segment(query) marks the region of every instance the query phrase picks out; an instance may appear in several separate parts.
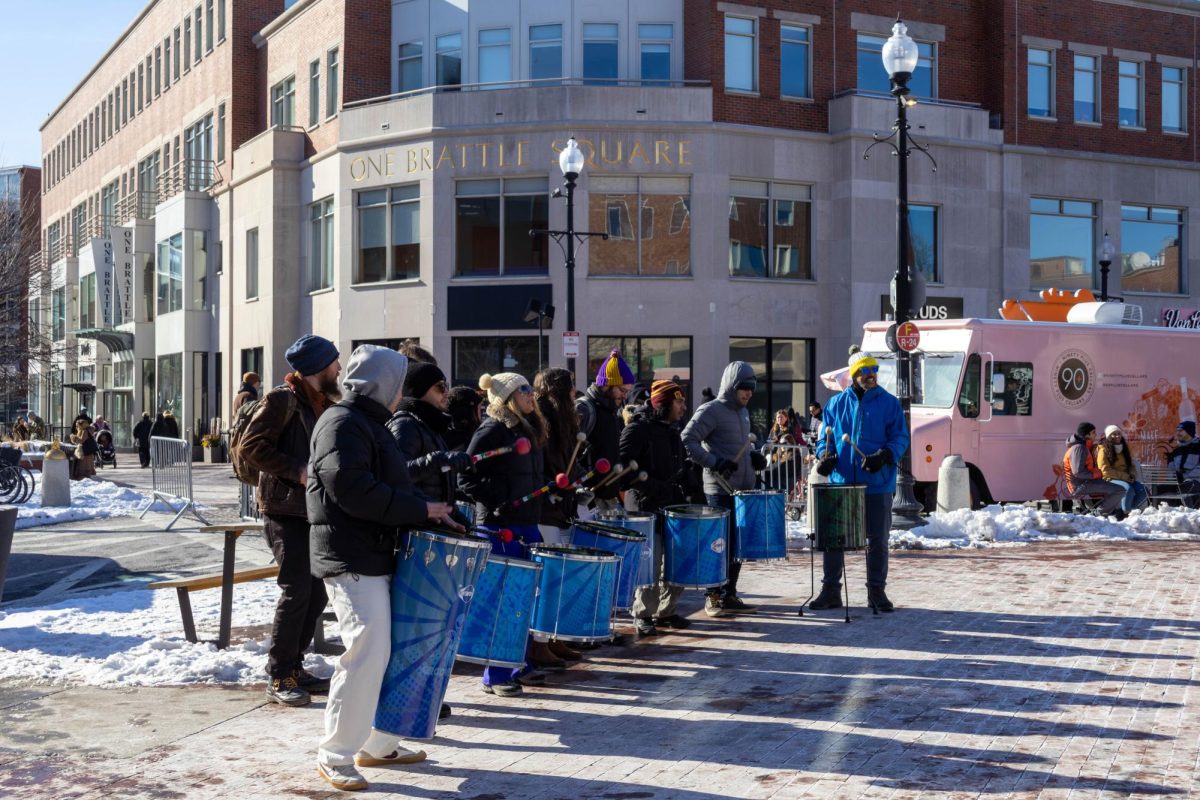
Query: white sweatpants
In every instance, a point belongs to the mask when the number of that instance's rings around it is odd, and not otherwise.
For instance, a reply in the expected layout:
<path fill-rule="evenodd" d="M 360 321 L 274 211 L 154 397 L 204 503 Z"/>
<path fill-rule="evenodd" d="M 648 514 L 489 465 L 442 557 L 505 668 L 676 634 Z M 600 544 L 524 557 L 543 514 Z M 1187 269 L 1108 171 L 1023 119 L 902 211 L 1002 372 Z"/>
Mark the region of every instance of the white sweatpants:
<path fill-rule="evenodd" d="M 325 737 L 319 742 L 318 761 L 328 766 L 353 764 L 354 756 L 360 750 L 377 757 L 386 756 L 395 750 L 400 741 L 399 737 L 374 730 L 372 726 L 381 686 L 391 654 L 391 627 L 390 576 L 358 576 L 347 573 L 323 580 L 340 627 L 341 639 L 347 650 L 338 660 L 331 681 L 325 713 Z"/>

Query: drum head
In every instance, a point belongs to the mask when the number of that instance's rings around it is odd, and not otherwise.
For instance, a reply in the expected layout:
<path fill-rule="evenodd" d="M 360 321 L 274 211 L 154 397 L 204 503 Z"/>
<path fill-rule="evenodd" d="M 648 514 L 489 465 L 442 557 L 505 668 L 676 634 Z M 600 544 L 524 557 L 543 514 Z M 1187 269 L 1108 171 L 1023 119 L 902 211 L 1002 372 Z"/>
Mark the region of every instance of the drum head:
<path fill-rule="evenodd" d="M 662 512 L 669 517 L 700 519 L 709 519 L 717 517 L 728 516 L 728 510 L 724 508 L 694 504 L 688 505 L 678 505 L 665 507 Z"/>
<path fill-rule="evenodd" d="M 629 541 L 644 541 L 645 535 L 638 532 L 621 526 L 601 523 L 594 521 L 576 521 L 575 527 L 601 534 L 610 538 Z"/>
<path fill-rule="evenodd" d="M 536 544 L 531 549 L 531 554 L 546 557 L 567 560 L 590 561 L 614 561 L 618 558 L 610 552 L 591 548 L 562 545 Z"/>

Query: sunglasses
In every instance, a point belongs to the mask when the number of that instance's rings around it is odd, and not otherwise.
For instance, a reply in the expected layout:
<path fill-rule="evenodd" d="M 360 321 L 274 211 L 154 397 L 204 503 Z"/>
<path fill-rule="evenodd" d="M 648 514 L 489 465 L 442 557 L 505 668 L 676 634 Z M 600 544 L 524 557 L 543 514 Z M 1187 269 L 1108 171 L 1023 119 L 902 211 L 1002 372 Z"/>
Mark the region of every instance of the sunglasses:
<path fill-rule="evenodd" d="M 448 391 L 448 387 L 445 381 L 437 381 L 431 388 L 441 393 L 445 393 Z"/>
<path fill-rule="evenodd" d="M 533 393 L 532 388 L 528 384 L 524 384 L 517 389 L 517 392 L 524 395 L 528 395 Z"/>
<path fill-rule="evenodd" d="M 876 366 L 867 366 L 859 369 L 858 372 L 864 375 L 876 375 L 880 369 Z"/>

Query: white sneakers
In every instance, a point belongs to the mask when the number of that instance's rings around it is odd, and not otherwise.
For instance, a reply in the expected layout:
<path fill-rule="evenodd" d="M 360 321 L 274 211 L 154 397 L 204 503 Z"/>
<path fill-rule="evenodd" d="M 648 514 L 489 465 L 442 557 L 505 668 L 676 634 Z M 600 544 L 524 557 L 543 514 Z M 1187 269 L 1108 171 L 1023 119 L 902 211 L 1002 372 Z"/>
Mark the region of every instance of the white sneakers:
<path fill-rule="evenodd" d="M 317 769 L 319 775 L 335 788 L 344 791 L 354 791 L 367 789 L 368 785 L 366 780 L 353 765 L 337 765 L 331 766 L 318 762 Z"/>

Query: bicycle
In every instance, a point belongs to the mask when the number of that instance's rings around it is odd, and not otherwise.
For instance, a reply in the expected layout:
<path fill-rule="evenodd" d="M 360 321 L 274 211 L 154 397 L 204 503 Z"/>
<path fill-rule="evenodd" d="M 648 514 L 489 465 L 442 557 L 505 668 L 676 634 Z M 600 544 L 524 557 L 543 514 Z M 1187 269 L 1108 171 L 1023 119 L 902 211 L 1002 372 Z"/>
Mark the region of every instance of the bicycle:
<path fill-rule="evenodd" d="M 9 504 L 21 504 L 28 501 L 34 492 L 35 484 L 35 479 L 31 470 L 27 467 L 20 464 L 21 451 L 11 448 L 0 448 L 0 503 Z"/>

